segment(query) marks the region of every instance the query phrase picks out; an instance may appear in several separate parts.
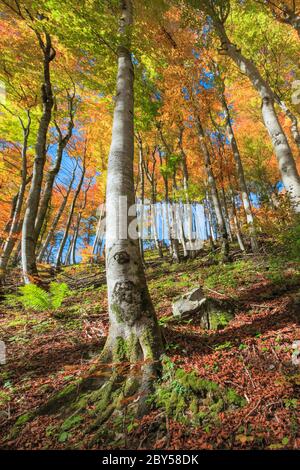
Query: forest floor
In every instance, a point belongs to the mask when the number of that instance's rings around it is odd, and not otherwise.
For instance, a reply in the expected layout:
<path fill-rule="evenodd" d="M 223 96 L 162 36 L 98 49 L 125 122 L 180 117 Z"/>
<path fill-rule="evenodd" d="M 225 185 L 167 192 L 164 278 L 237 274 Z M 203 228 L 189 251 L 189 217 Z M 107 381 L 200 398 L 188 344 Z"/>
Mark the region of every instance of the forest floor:
<path fill-rule="evenodd" d="M 150 290 L 166 340 L 167 368 L 166 374 L 172 375 L 177 367 L 186 372 L 195 371 L 197 376 L 221 387 L 232 406 L 215 408 L 208 421 L 194 409 L 177 405 L 182 397 L 176 376 L 169 383 L 169 388 L 157 392 L 161 405 L 154 406 L 150 414 L 137 422 L 133 416 L 129 422 L 122 414 L 116 428 L 118 432 L 103 427 L 103 434 L 95 448 L 104 449 L 122 448 L 167 449 L 300 449 L 300 415 L 299 410 L 300 368 L 292 363 L 293 342 L 300 339 L 300 297 L 300 264 L 281 255 L 243 256 L 236 251 L 232 263 L 220 264 L 217 256 L 201 253 L 198 258 L 172 265 L 167 258 L 160 260 L 152 254 L 147 255 L 146 270 Z M 71 291 L 61 307 L 55 312 L 41 312 L 26 311 L 17 304 L 13 305 L 6 301 L 0 302 L 0 332 L 7 349 L 7 363 L 0 367 L 0 436 L 2 449 L 51 449 L 86 448 L 83 433 L 89 419 L 88 413 L 65 419 L 59 414 L 40 416 L 24 424 L 19 434 L 13 437 L 11 432 L 18 417 L 46 402 L 51 395 L 87 372 L 104 344 L 108 328 L 107 305 L 104 266 L 79 265 L 65 268 L 58 276 L 58 280 L 69 283 Z M 231 300 L 236 305 L 236 315 L 222 330 L 206 331 L 200 327 L 196 316 L 188 320 L 170 321 L 172 301 L 179 295 L 201 285 L 208 296 Z M 169 405 L 166 397 L 169 392 L 177 402 Z M 16 283 L 20 275 L 17 271 L 13 276 Z"/>

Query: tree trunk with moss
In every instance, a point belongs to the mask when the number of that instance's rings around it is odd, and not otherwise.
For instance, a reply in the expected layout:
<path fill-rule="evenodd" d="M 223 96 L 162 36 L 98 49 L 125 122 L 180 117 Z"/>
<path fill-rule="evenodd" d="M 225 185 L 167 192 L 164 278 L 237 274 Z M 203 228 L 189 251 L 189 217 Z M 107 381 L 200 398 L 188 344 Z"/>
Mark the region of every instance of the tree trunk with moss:
<path fill-rule="evenodd" d="M 121 7 L 120 44 L 117 50 L 118 56 L 118 63 L 117 86 L 111 145 L 108 163 L 106 207 L 107 211 L 106 244 L 106 264 L 110 326 L 108 337 L 102 355 L 102 361 L 117 363 L 127 360 L 131 366 L 126 378 L 126 393 L 130 394 L 140 390 L 140 402 L 144 403 L 142 397 L 146 396 L 160 368 L 160 357 L 163 350 L 162 340 L 153 305 L 148 291 L 139 248 L 138 236 L 131 238 L 128 234 L 129 223 L 136 220 L 136 213 L 130 215 L 127 220 L 127 211 L 135 202 L 133 168 L 134 146 L 134 94 L 133 90 L 134 80 L 134 73 L 130 49 L 130 38 L 133 21 L 133 10 L 131 0 L 120 2 Z M 136 372 L 136 364 L 141 364 L 140 373 Z"/>
<path fill-rule="evenodd" d="M 106 268 L 108 295 L 108 306 L 110 325 L 107 340 L 97 363 L 92 366 L 87 377 L 80 378 L 49 399 L 47 403 L 34 412 L 22 415 L 16 424 L 15 429 L 39 415 L 53 413 L 62 408 L 72 416 L 80 411 L 85 412 L 88 404 L 93 404 L 93 420 L 86 433 L 94 433 L 88 444 L 92 447 L 102 430 L 101 424 L 114 416 L 114 411 L 124 406 L 124 399 L 126 399 L 126 408 L 132 405 L 140 416 L 148 409 L 147 399 L 161 370 L 161 356 L 163 352 L 163 343 L 161 333 L 147 286 L 139 247 L 136 214 L 133 210 L 127 219 L 127 209 L 135 205 L 135 197 L 133 171 L 134 143 L 134 131 L 133 127 L 134 107 L 133 92 L 134 76 L 130 50 L 130 33 L 133 15 L 131 0 L 120 0 L 121 9 L 120 44 L 117 50 L 118 60 L 117 86 L 112 134 L 112 141 L 108 161 L 106 201 Z M 128 237 L 131 221 L 135 228 L 135 237 Z M 122 213 L 117 206 L 125 201 Z"/>

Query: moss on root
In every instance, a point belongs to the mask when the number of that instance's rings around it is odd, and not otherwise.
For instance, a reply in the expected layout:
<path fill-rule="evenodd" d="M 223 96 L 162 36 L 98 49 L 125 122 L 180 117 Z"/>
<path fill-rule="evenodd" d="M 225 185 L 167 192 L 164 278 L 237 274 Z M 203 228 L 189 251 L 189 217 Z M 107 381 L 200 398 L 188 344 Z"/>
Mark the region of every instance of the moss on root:
<path fill-rule="evenodd" d="M 245 405 L 245 400 L 237 394 L 234 389 L 220 387 L 217 383 L 198 376 L 195 371 L 187 372 L 183 369 L 177 368 L 167 357 L 164 362 L 163 375 L 162 379 L 158 384 L 152 398 L 156 406 L 163 409 L 167 415 L 180 422 L 187 424 L 199 425 L 200 424 L 205 426 L 218 423 L 218 413 L 222 412 L 228 412 L 233 409 Z M 191 411 L 193 417 L 191 421 Z"/>
<path fill-rule="evenodd" d="M 19 416 L 11 430 L 7 440 L 14 439 L 18 436 L 24 426 L 30 421 L 35 418 L 36 414 L 33 412 L 28 412 L 24 414 L 20 416 Z"/>
<path fill-rule="evenodd" d="M 12 439 L 17 436 L 27 422 L 41 415 L 58 413 L 66 419 L 80 412 L 80 416 L 89 415 L 94 419 L 85 432 L 90 440 L 90 434 L 96 432 L 88 443 L 88 447 L 93 445 L 100 431 L 101 424 L 109 420 L 114 420 L 119 414 L 121 409 L 125 406 L 126 410 L 130 410 L 131 414 L 135 415 L 134 409 L 139 407 L 139 402 L 143 401 L 146 389 L 145 385 L 149 380 L 153 381 L 154 377 L 152 369 L 155 341 L 150 328 L 144 330 L 140 337 L 133 332 L 126 338 L 119 336 L 114 339 L 112 347 L 108 341 L 105 350 L 105 360 L 102 352 L 99 362 L 90 369 L 88 377 L 79 379 L 65 387 L 54 395 L 43 405 L 39 409 L 21 416 L 16 423 L 13 430 Z M 140 400 L 136 400 L 137 393 L 141 396 Z"/>

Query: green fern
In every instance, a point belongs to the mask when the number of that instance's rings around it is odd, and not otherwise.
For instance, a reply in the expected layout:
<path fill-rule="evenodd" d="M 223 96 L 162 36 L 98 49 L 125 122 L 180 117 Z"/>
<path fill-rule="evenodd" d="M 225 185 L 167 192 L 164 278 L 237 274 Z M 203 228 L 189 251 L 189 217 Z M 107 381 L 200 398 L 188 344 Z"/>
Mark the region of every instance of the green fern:
<path fill-rule="evenodd" d="M 39 287 L 33 284 L 26 284 L 18 289 L 21 294 L 19 298 L 20 301 L 25 308 L 30 308 L 36 311 L 40 311 L 49 310 L 51 306 L 49 295 L 46 291 Z"/>
<path fill-rule="evenodd" d="M 53 310 L 58 309 L 61 305 L 65 297 L 68 295 L 69 291 L 67 284 L 63 283 L 52 282 L 50 285 L 49 293 L 40 287 L 33 284 L 27 284 L 23 286 L 18 288 L 20 295 L 11 295 L 7 296 L 7 300 L 11 303 L 19 302 L 27 309 L 32 309 L 36 311 L 40 311 Z"/>
<path fill-rule="evenodd" d="M 51 282 L 50 287 L 50 295 L 51 299 L 52 309 L 56 309 L 60 307 L 64 299 L 69 292 L 69 289 L 67 284 L 63 283 Z"/>

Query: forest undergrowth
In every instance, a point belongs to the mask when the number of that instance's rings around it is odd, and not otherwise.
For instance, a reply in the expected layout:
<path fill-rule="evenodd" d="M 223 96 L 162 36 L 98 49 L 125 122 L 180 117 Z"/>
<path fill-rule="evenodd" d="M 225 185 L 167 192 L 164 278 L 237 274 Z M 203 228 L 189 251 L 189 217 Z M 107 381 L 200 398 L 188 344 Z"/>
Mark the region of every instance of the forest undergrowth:
<path fill-rule="evenodd" d="M 292 363 L 293 344 L 300 336 L 299 318 L 300 302 L 299 288 L 300 278 L 299 262 L 294 256 L 292 261 L 282 253 L 271 254 L 243 255 L 237 250 L 232 252 L 232 262 L 220 264 L 218 251 L 212 254 L 203 250 L 196 259 L 171 264 L 167 258 L 160 259 L 150 252 L 146 252 L 146 271 L 149 288 L 166 341 L 166 354 L 164 358 L 162 376 L 149 400 L 151 411 L 141 420 L 132 415 L 125 401 L 119 412 L 102 425 L 92 448 L 103 449 L 266 449 L 288 449 L 299 448 L 299 401 L 300 379 L 299 367 Z M 104 266 L 86 264 L 63 268 L 56 276 L 48 274 L 48 280 L 67 284 L 69 288 L 60 307 L 43 311 L 25 309 L 19 301 L 3 300 L 0 305 L 0 321 L 1 335 L 7 347 L 7 364 L 1 367 L 0 390 L 1 449 L 60 449 L 87 448 L 90 436 L 86 433 L 93 411 L 93 404 L 87 404 L 84 410 L 67 417 L 61 412 L 29 418 L 31 412 L 47 402 L 54 394 L 61 391 L 78 379 L 85 376 L 101 350 L 108 331 L 107 303 Z M 196 315 L 191 318 L 176 320 L 172 316 L 172 303 L 176 297 L 198 286 L 203 286 L 205 294 L 218 299 L 227 299 L 235 305 L 235 317 L 220 330 L 203 330 Z M 12 275 L 15 291 L 19 274 L 16 270 Z"/>

